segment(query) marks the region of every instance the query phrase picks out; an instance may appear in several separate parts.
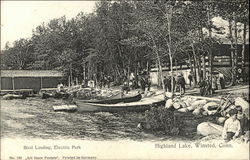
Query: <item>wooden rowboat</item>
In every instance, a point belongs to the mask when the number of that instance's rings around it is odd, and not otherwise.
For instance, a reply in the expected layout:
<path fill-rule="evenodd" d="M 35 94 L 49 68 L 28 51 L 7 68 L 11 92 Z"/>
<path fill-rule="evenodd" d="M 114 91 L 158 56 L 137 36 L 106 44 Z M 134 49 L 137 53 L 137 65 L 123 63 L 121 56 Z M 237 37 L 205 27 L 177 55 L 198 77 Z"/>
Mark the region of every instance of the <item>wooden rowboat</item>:
<path fill-rule="evenodd" d="M 140 101 L 127 103 L 108 104 L 92 103 L 87 103 L 83 102 L 80 100 L 74 99 L 74 103 L 78 106 L 78 112 L 110 112 L 129 111 L 144 111 L 150 109 L 151 106 L 158 105 L 163 105 L 165 102 L 164 96 L 165 95 L 162 94 L 158 95 L 141 99 Z"/>
<path fill-rule="evenodd" d="M 98 100 L 94 99 L 96 100 L 78 100 L 78 102 L 85 103 L 92 103 L 105 104 L 109 104 L 124 103 L 135 102 L 141 100 L 142 97 L 141 94 L 137 94 L 135 95 L 125 96 L 121 98 L 122 97 L 112 97 L 108 99 Z"/>
<path fill-rule="evenodd" d="M 43 92 L 45 93 L 40 93 L 41 98 L 44 99 L 50 98 L 54 98 L 61 99 L 59 98 L 64 99 L 65 99 L 69 98 L 70 94 L 66 93 L 57 92 L 53 93 L 49 93 Z"/>

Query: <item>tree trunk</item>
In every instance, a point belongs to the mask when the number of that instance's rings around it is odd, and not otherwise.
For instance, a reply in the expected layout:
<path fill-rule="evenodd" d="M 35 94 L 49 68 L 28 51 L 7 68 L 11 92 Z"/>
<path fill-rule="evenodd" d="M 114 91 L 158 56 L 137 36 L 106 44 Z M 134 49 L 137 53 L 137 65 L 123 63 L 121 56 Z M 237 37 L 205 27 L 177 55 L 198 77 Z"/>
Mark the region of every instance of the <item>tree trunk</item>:
<path fill-rule="evenodd" d="M 229 19 L 229 35 L 231 43 L 230 45 L 231 47 L 231 69 L 232 73 L 231 77 L 231 81 L 230 85 L 235 85 L 235 68 L 234 53 L 234 49 L 233 44 L 235 43 L 233 43 L 232 28 L 232 21 L 233 20 Z"/>
<path fill-rule="evenodd" d="M 72 67 L 72 62 L 70 65 L 70 81 L 72 84 L 73 80 Z"/>
<path fill-rule="evenodd" d="M 205 56 L 204 49 L 201 50 L 203 51 L 202 55 L 202 61 L 203 71 L 203 75 L 202 76 L 204 80 L 206 77 L 206 67 Z M 200 32 L 201 40 L 203 43 L 204 39 L 203 34 L 202 27 L 200 27 Z M 201 47 L 203 48 L 203 46 Z"/>
<path fill-rule="evenodd" d="M 173 60 L 171 48 L 172 44 L 171 34 L 171 30 L 172 10 L 173 6 L 170 6 L 169 13 L 167 14 L 167 18 L 168 26 L 167 24 L 168 32 L 169 35 L 168 36 L 169 41 L 168 48 L 170 61 L 171 75 L 171 92 L 172 98 L 171 96 L 172 100 L 174 96 L 174 88 L 173 73 Z M 168 11 L 167 6 L 164 6 L 167 8 L 165 8 L 168 13 Z"/>
<path fill-rule="evenodd" d="M 237 24 L 237 19 L 236 14 L 237 13 L 233 12 L 234 22 L 234 33 L 235 39 L 234 37 L 235 43 L 235 58 L 234 59 L 236 68 L 238 65 L 238 49 L 236 48 L 238 48 L 237 44 L 238 46 L 238 37 L 237 39 L 238 36 L 237 31 L 238 33 Z"/>
<path fill-rule="evenodd" d="M 193 57 L 194 60 L 193 67 L 194 83 L 194 87 L 195 87 L 197 83 L 196 74 L 196 55 L 194 47 L 194 45 L 192 42 L 192 50 L 194 59 Z M 191 55 L 190 59 L 191 61 L 191 57 L 192 57 Z"/>
<path fill-rule="evenodd" d="M 173 73 L 173 62 L 172 57 L 171 53 L 170 55 L 171 51 L 169 48 L 169 52 L 170 52 L 169 54 L 170 62 L 171 76 L 171 89 L 172 99 L 174 96 L 173 97 L 174 94 L 174 86 Z"/>
<path fill-rule="evenodd" d="M 244 21 L 244 25 L 243 23 L 244 27 L 243 32 L 243 40 L 242 49 L 242 53 L 241 53 L 242 55 L 241 58 L 242 56 L 241 63 L 242 61 L 241 65 L 243 70 L 245 66 L 245 53 L 246 39 L 246 24 L 247 26 L 246 21 Z"/>
<path fill-rule="evenodd" d="M 129 57 L 128 69 L 127 76 L 127 81 L 129 85 L 130 77 L 130 71 L 131 73 L 130 69 L 131 70 L 130 66 L 130 62 L 131 62 Z"/>
<path fill-rule="evenodd" d="M 195 57 L 194 57 L 197 64 L 198 72 L 198 81 L 200 81 L 204 78 L 202 78 L 201 67 L 201 62 L 200 55 L 199 51 Z"/>
<path fill-rule="evenodd" d="M 153 36 L 150 34 L 150 37 L 152 41 L 154 46 L 153 47 L 154 53 L 155 51 L 157 58 L 156 56 L 158 63 L 158 68 L 159 72 L 158 76 L 160 73 L 160 79 L 162 86 L 162 87 L 164 91 L 164 94 L 165 92 L 165 86 L 163 80 L 163 76 L 161 64 L 161 61 L 159 53 L 157 49 L 157 46 Z M 165 94 L 164 95 L 165 98 Z"/>
<path fill-rule="evenodd" d="M 206 68 L 205 55 L 203 51 L 202 58 L 202 63 L 203 73 L 203 77 L 202 75 L 203 79 L 206 79 Z"/>
<path fill-rule="evenodd" d="M 211 40 L 209 48 L 209 64 L 210 70 L 209 68 L 210 74 L 210 82 L 211 84 L 209 85 L 213 86 L 213 82 L 211 81 L 213 81 L 212 76 L 213 78 L 212 74 L 213 68 L 213 56 L 212 47 L 213 45 Z M 207 10 L 208 20 L 208 27 L 209 25 L 208 29 L 209 35 L 209 39 L 212 40 L 212 27 L 211 29 L 212 24 L 210 15 L 210 9 L 208 5 L 208 12 Z M 211 94 L 213 93 L 211 89 Z"/>

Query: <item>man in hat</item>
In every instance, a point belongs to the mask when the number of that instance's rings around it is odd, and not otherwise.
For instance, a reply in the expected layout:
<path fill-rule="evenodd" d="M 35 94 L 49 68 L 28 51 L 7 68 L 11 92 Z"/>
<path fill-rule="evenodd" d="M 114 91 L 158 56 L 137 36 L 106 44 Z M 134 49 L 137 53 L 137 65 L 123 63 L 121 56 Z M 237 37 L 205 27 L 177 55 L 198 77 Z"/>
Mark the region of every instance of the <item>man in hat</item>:
<path fill-rule="evenodd" d="M 233 139 L 235 139 L 239 136 L 241 129 L 240 121 L 237 118 L 237 110 L 234 109 L 229 111 L 230 118 L 229 118 L 225 121 L 222 135 L 225 141 L 227 142 Z"/>

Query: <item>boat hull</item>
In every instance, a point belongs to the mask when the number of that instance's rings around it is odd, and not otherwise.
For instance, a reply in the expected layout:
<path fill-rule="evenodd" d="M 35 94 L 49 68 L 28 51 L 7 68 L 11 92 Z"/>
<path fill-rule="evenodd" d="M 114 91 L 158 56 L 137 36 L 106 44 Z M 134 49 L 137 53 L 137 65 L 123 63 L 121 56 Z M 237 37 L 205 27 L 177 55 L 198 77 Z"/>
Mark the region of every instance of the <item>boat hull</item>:
<path fill-rule="evenodd" d="M 159 98 L 152 101 L 146 102 L 145 99 L 140 100 L 142 101 L 126 103 L 110 104 L 89 103 L 84 103 L 79 100 L 74 100 L 74 102 L 78 107 L 77 111 L 80 112 L 115 112 L 130 111 L 141 112 L 150 109 L 150 107 L 159 105 L 163 105 L 165 104 L 165 100 L 163 95 L 162 98 Z M 150 100 L 150 98 L 147 99 Z"/>
<path fill-rule="evenodd" d="M 116 98 L 101 100 L 78 100 L 79 102 L 84 103 L 92 103 L 105 104 L 109 104 L 124 103 L 135 102 L 141 100 L 142 97 L 141 94 L 136 94 L 138 95 L 126 97 L 120 98 Z"/>

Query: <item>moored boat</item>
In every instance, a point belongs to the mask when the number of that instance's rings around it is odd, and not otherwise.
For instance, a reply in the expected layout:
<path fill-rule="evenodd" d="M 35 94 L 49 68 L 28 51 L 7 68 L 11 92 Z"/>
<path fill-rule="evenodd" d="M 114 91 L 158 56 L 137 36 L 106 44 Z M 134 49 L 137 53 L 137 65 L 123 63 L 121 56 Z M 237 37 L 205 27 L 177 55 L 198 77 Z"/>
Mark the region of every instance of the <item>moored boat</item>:
<path fill-rule="evenodd" d="M 43 92 L 44 93 L 40 93 L 41 98 L 44 99 L 50 98 L 54 98 L 61 99 L 59 98 L 64 99 L 65 99 L 69 98 L 70 94 L 66 93 L 56 92 L 55 93 Z"/>
<path fill-rule="evenodd" d="M 162 105 L 165 103 L 165 99 L 163 94 L 159 94 L 161 95 L 157 95 L 150 97 L 144 98 L 139 101 L 135 102 L 125 103 L 107 104 L 93 103 L 89 103 L 83 102 L 80 100 L 74 99 L 74 103 L 78 106 L 78 112 L 110 112 L 129 111 L 143 111 L 148 110 L 151 106 L 158 105 Z"/>
<path fill-rule="evenodd" d="M 106 99 L 98 100 L 94 99 L 90 100 L 78 100 L 79 102 L 84 103 L 92 103 L 105 104 L 109 104 L 124 103 L 135 102 L 141 100 L 142 97 L 141 94 L 137 93 L 139 94 L 134 95 L 130 95 L 121 97 L 113 97 Z"/>

